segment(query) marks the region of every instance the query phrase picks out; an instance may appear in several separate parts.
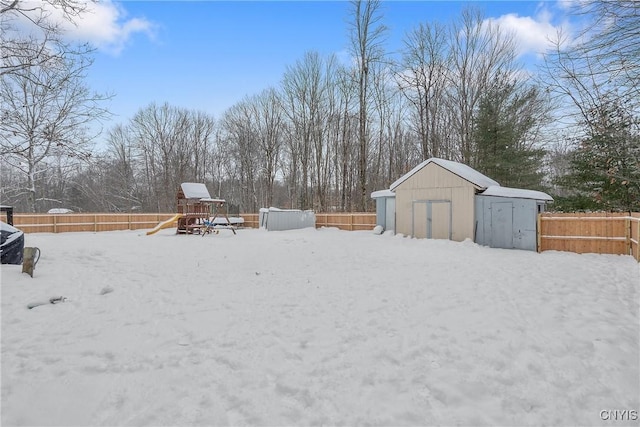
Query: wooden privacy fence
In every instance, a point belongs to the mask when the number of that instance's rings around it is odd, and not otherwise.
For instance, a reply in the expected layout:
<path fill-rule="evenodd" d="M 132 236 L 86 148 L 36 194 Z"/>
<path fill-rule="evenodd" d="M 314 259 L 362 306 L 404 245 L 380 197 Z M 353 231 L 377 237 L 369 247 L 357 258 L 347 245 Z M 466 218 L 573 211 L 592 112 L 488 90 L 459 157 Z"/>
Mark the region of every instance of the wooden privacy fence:
<path fill-rule="evenodd" d="M 544 213 L 539 215 L 538 234 L 538 245 L 539 251 L 551 250 L 568 251 L 578 253 L 591 253 L 631 255 L 640 262 L 640 213 Z"/>
<path fill-rule="evenodd" d="M 595 253 L 631 255 L 640 262 L 640 213 L 570 213 L 566 214 L 554 213 L 543 213 L 538 216 L 538 251 L 553 250 L 581 253 Z M 173 217 L 174 213 L 153 214 L 149 213 L 129 214 L 112 213 L 75 214 L 14 214 L 14 225 L 26 233 L 45 232 L 55 233 L 81 231 L 95 232 L 104 231 L 151 229 L 161 222 Z M 348 231 L 373 229 L 376 223 L 376 215 L 372 213 L 316 213 L 316 227 L 334 227 Z M 259 214 L 240 214 L 244 221 L 244 227 L 259 228 Z M 4 211 L 0 219 L 7 221 Z"/>
<path fill-rule="evenodd" d="M 342 230 L 353 231 L 372 230 L 376 224 L 376 213 L 316 213 L 316 227 L 335 227 Z"/>
<path fill-rule="evenodd" d="M 144 229 L 150 229 L 156 226 L 160 222 L 169 219 L 175 215 L 175 213 L 158 214 L 122 214 L 118 213 L 108 214 L 103 213 L 91 214 L 86 214 L 75 213 L 71 214 L 13 214 L 14 226 L 27 233 L 46 232 L 54 233 L 87 231 L 91 232 Z M 4 216 L 1 220 L 5 221 Z"/>
<path fill-rule="evenodd" d="M 244 227 L 251 228 L 259 228 L 259 214 L 255 213 L 251 213 L 249 214 L 243 214 L 239 215 L 244 219 Z"/>
<path fill-rule="evenodd" d="M 154 227 L 160 222 L 172 218 L 176 213 L 148 214 L 124 214 L 120 213 L 106 214 L 101 213 L 89 214 L 75 213 L 71 214 L 14 214 L 14 226 L 27 233 L 44 232 L 56 233 L 81 231 L 90 232 L 125 230 L 150 229 Z M 347 231 L 362 230 L 371 230 L 375 225 L 376 217 L 374 213 L 333 213 L 329 214 L 316 214 L 316 227 L 336 227 Z M 244 221 L 244 227 L 259 228 L 259 214 L 240 214 Z M 6 217 L 3 212 L 2 220 L 6 222 Z"/>

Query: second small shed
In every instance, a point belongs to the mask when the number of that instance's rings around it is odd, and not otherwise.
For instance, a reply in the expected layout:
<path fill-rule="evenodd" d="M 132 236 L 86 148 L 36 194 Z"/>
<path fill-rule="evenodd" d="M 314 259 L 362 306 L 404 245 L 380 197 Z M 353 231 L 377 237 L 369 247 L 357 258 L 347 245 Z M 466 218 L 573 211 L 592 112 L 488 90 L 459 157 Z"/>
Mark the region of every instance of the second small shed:
<path fill-rule="evenodd" d="M 395 229 L 395 194 L 390 190 L 381 190 L 371 193 L 371 197 L 376 201 L 376 225 L 379 225 L 383 227 L 384 231 L 389 231 L 393 232 Z"/>

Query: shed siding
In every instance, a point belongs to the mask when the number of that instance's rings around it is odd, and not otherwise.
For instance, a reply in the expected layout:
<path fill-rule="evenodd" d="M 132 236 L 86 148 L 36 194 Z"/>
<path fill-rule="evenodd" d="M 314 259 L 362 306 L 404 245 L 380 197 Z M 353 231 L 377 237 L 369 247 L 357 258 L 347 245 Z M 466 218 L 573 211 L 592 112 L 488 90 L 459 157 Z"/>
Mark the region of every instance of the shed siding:
<path fill-rule="evenodd" d="M 426 225 L 421 222 L 414 225 L 414 201 L 445 200 L 451 200 L 451 216 L 452 240 L 461 241 L 467 238 L 474 238 L 474 196 L 477 190 L 472 184 L 436 164 L 430 163 L 396 188 L 396 233 L 421 237 L 426 235 Z M 434 236 L 442 236 L 447 234 L 449 223 L 445 221 L 441 223 L 435 222 L 431 231 Z M 417 211 L 421 218 L 423 210 L 420 206 Z M 426 212 L 421 220 L 426 222 Z M 447 227 L 446 231 L 437 227 Z"/>
<path fill-rule="evenodd" d="M 315 213 L 310 210 L 303 211 L 297 210 L 279 210 L 269 209 L 269 212 L 263 212 L 263 219 L 261 220 L 269 231 L 279 231 L 306 228 L 313 228 L 316 224 L 316 220 Z"/>
<path fill-rule="evenodd" d="M 398 186 L 396 190 L 402 188 L 420 189 L 427 188 L 447 188 L 473 186 L 469 181 L 463 179 L 451 172 L 434 163 L 430 163 L 407 180 Z"/>
<path fill-rule="evenodd" d="M 386 198 L 384 197 L 380 197 L 375 199 L 376 201 L 376 225 L 380 225 L 386 228 Z"/>
<path fill-rule="evenodd" d="M 376 202 L 376 225 L 381 225 L 385 231 L 395 231 L 395 194 L 392 196 L 381 196 L 375 198 Z"/>
<path fill-rule="evenodd" d="M 478 224 L 476 240 L 478 244 L 484 245 L 494 248 L 537 250 L 537 200 L 476 195 L 476 217 Z M 499 211 L 501 206 L 508 207 L 511 212 L 510 222 L 506 228 L 502 222 Z"/>

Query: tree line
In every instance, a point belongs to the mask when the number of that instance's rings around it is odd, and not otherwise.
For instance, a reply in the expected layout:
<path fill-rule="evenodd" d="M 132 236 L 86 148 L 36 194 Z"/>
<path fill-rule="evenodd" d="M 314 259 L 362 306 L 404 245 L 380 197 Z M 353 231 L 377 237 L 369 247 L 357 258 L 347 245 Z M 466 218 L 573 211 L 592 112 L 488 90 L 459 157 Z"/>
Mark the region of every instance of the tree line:
<path fill-rule="evenodd" d="M 640 30 L 640 6 L 634 2 L 604 2 L 580 5 L 599 28 L 598 35 L 583 34 L 584 41 L 565 46 L 560 34 L 554 51 L 547 53 L 543 66 L 536 74 L 526 70 L 517 58 L 518 47 L 513 36 L 470 7 L 451 23 L 425 22 L 407 32 L 399 55 L 385 52 L 384 2 L 355 0 L 349 3 L 347 32 L 352 62 L 348 63 L 311 51 L 286 68 L 279 84 L 242 99 L 219 116 L 158 102 L 143 106 L 128 121 L 107 129 L 105 150 L 97 153 L 89 148 L 85 121 L 109 113 L 98 106 L 108 95 L 93 94 L 82 81 L 90 65 L 90 51 L 60 44 L 51 52 L 51 42 L 39 48 L 54 60 L 40 61 L 12 54 L 2 70 L 0 148 L 2 152 L 2 201 L 22 211 L 43 211 L 56 206 L 82 211 L 174 211 L 176 193 L 181 182 L 204 182 L 214 196 L 223 197 L 246 213 L 270 206 L 328 211 L 367 211 L 373 208 L 370 192 L 384 188 L 426 158 L 437 157 L 463 162 L 497 180 L 503 185 L 548 191 L 556 197 L 558 209 L 640 210 L 639 52 L 635 38 Z M 36 51 L 41 40 L 20 40 Z M 66 109 L 60 101 L 77 92 Z"/>

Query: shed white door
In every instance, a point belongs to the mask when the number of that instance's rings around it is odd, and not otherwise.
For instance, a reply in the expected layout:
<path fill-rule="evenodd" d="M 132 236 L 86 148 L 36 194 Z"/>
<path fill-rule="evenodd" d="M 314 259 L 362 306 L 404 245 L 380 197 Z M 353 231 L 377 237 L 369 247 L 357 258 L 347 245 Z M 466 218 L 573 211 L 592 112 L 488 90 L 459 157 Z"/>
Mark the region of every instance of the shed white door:
<path fill-rule="evenodd" d="M 427 238 L 427 201 L 413 201 L 412 224 L 412 236 L 416 238 Z"/>
<path fill-rule="evenodd" d="M 413 213 L 412 236 L 418 238 L 451 239 L 452 229 L 451 202 L 448 200 L 421 200 L 413 202 Z"/>
<path fill-rule="evenodd" d="M 427 208 L 428 222 L 428 233 L 426 237 L 436 239 L 451 239 L 452 230 L 451 217 L 451 201 L 430 201 Z"/>

